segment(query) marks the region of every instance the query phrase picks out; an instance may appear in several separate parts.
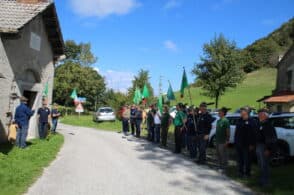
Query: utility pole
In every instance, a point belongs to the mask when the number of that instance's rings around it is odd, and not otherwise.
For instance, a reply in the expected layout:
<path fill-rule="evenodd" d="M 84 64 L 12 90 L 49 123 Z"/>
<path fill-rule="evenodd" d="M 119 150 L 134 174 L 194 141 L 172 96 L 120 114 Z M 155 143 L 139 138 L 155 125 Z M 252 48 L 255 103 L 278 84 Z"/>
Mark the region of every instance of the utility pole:
<path fill-rule="evenodd" d="M 160 74 L 159 81 L 159 95 L 163 94 L 162 93 L 162 80 L 163 76 L 161 75 Z"/>

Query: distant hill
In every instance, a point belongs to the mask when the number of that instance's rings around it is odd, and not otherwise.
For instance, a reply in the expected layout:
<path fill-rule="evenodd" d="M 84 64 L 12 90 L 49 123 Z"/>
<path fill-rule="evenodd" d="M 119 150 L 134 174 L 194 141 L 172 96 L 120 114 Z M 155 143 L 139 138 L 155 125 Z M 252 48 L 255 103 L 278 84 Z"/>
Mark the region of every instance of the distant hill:
<path fill-rule="evenodd" d="M 259 104 L 255 101 L 266 95 L 270 95 L 275 88 L 276 76 L 276 69 L 272 68 L 263 68 L 253 72 L 246 75 L 246 77 L 242 84 L 239 84 L 237 88 L 229 91 L 223 96 L 220 98 L 219 107 L 224 106 L 231 108 L 234 110 L 241 107 L 245 105 L 249 105 L 258 108 Z M 192 87 L 191 89 L 192 99 L 192 103 L 198 106 L 200 102 L 204 101 L 209 102 L 214 102 L 214 100 L 200 94 L 202 92 L 201 88 L 197 87 L 196 88 Z M 187 89 L 186 88 L 184 98 L 180 98 L 179 92 L 175 93 L 177 101 L 189 104 L 189 98 Z M 209 107 L 214 108 L 214 105 Z M 175 101 L 172 103 L 175 104 Z"/>
<path fill-rule="evenodd" d="M 287 22 L 281 25 L 281 27 L 271 33 L 267 36 L 256 41 L 242 50 L 247 59 L 247 63 L 244 69 L 247 73 L 263 67 L 275 67 L 278 62 L 279 57 L 284 55 L 286 52 L 294 42 L 294 17 Z"/>

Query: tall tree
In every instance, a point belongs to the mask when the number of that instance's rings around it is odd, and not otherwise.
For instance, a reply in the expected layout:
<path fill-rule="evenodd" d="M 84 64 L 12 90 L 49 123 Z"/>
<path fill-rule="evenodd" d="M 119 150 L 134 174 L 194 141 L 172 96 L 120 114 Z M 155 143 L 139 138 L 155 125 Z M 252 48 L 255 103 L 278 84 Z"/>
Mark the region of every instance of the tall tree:
<path fill-rule="evenodd" d="M 204 44 L 203 49 L 204 54 L 201 58 L 201 63 L 195 65 L 192 71 L 192 73 L 196 75 L 196 79 L 201 81 L 204 92 L 203 94 L 207 96 L 215 99 L 216 108 L 218 108 L 219 98 L 230 88 L 234 88 L 242 81 L 244 74 L 242 70 L 243 65 L 244 61 L 240 51 L 237 47 L 234 41 L 231 41 L 227 39 L 221 34 L 217 36 L 208 43 Z"/>
<path fill-rule="evenodd" d="M 102 104 L 102 98 L 105 91 L 105 82 L 103 77 L 95 70 L 91 66 L 97 59 L 91 51 L 91 47 L 89 43 L 84 44 L 84 43 L 77 44 L 73 41 L 66 41 L 65 46 L 65 51 L 67 58 L 55 69 L 54 88 L 54 101 L 62 105 L 68 106 L 72 105 L 72 99 L 70 98 L 70 94 L 74 88 L 77 90 L 79 96 L 87 97 L 87 102 L 85 103 L 85 107 L 91 110 L 95 109 L 96 104 Z"/>
<path fill-rule="evenodd" d="M 153 93 L 154 95 L 153 89 L 150 82 L 149 71 L 141 69 L 135 77 L 134 75 L 134 78 L 132 82 L 132 86 L 128 89 L 128 94 L 130 102 L 131 102 L 135 94 L 136 89 L 138 88 L 142 91 L 145 85 L 148 89 L 150 99 L 151 98 L 153 98 Z"/>

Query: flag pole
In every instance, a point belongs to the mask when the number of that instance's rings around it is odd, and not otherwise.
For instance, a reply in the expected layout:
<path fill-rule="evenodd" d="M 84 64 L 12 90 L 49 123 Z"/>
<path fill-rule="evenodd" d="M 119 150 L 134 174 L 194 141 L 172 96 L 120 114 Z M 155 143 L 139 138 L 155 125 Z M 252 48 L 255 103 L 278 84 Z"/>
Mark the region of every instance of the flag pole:
<path fill-rule="evenodd" d="M 192 98 L 190 89 L 190 85 L 188 85 L 188 95 L 189 93 L 190 106 L 192 106 Z M 197 127 L 196 122 L 194 110 L 193 111 L 194 115 L 193 113 L 193 121 L 195 130 L 197 131 Z M 185 68 L 184 65 L 183 68 L 186 74 Z"/>

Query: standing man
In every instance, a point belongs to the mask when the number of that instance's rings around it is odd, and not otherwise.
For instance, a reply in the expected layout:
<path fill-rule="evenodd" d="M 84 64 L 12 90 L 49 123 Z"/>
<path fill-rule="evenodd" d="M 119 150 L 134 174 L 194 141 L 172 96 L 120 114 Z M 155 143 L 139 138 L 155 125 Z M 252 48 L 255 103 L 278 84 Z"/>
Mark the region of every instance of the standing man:
<path fill-rule="evenodd" d="M 167 106 L 164 106 L 163 113 L 161 119 L 161 143 L 163 147 L 166 147 L 167 145 L 167 139 L 169 127 L 171 123 L 171 117 L 169 113 L 169 110 Z"/>
<path fill-rule="evenodd" d="M 51 113 L 52 123 L 52 127 L 51 131 L 54 135 L 56 133 L 57 123 L 58 125 L 58 120 L 61 115 L 61 114 L 58 110 L 58 106 L 55 102 L 53 105 L 53 108 Z"/>
<path fill-rule="evenodd" d="M 193 159 L 195 159 L 197 157 L 197 153 L 196 136 L 196 117 L 194 112 L 194 108 L 192 107 L 190 107 L 187 111 L 188 113 L 186 125 L 187 129 L 187 147 L 190 154 L 190 158 Z"/>
<path fill-rule="evenodd" d="M 175 129 L 174 133 L 175 139 L 175 153 L 181 153 L 182 145 L 182 132 L 186 122 L 186 116 L 183 110 L 184 105 L 182 103 L 178 103 L 176 107 L 177 112 L 173 122 L 174 122 Z"/>
<path fill-rule="evenodd" d="M 122 121 L 123 133 L 126 135 L 129 130 L 129 124 L 130 114 L 130 110 L 128 105 L 127 105 L 123 107 L 122 114 Z"/>
<path fill-rule="evenodd" d="M 256 143 L 256 139 L 255 132 L 256 134 L 257 125 L 256 121 L 249 116 L 250 112 L 250 109 L 246 108 L 241 108 L 241 117 L 238 121 L 236 125 L 235 136 L 235 145 L 237 153 L 238 159 L 238 169 L 239 177 L 250 177 L 251 175 L 251 154 L 254 149 L 255 141 Z"/>
<path fill-rule="evenodd" d="M 132 135 L 135 135 L 136 119 L 136 115 L 135 117 L 136 113 L 136 106 L 134 105 L 132 105 L 130 111 L 130 118 L 131 132 Z"/>
<path fill-rule="evenodd" d="M 154 141 L 154 116 L 156 112 L 155 108 L 154 110 L 154 105 L 152 105 L 151 104 L 150 109 L 147 114 L 147 124 L 148 136 L 148 140 L 150 141 Z"/>
<path fill-rule="evenodd" d="M 48 129 L 48 124 L 49 120 L 50 110 L 47 106 L 46 100 L 43 100 L 42 107 L 38 109 L 38 112 L 37 112 L 39 120 L 39 135 L 40 139 L 44 139 L 46 138 L 46 134 Z"/>
<path fill-rule="evenodd" d="M 258 130 L 257 128 L 256 139 L 256 150 L 257 160 L 260 170 L 261 174 L 260 175 L 260 181 L 259 181 L 261 186 L 268 186 L 269 184 L 269 159 L 271 154 L 275 149 L 277 142 L 277 135 L 275 129 L 268 119 L 269 115 L 268 111 L 266 109 L 262 109 L 258 111 L 258 116 L 260 123 Z"/>
<path fill-rule="evenodd" d="M 154 142 L 156 143 L 160 143 L 160 137 L 161 121 L 161 113 L 159 109 L 157 107 L 156 112 L 154 116 L 154 121 L 155 127 L 154 131 L 155 135 L 155 139 Z"/>
<path fill-rule="evenodd" d="M 15 115 L 15 122 L 17 126 L 17 132 L 16 141 L 16 145 L 20 148 L 24 149 L 26 146 L 26 140 L 28 132 L 29 122 L 30 117 L 33 116 L 34 112 L 27 106 L 28 99 L 27 98 L 22 96 L 20 99 L 21 104 L 16 108 Z"/>
<path fill-rule="evenodd" d="M 213 122 L 213 118 L 212 117 L 207 111 L 207 104 L 206 102 L 202 102 L 199 107 L 200 108 L 200 112 L 198 120 L 197 128 L 198 144 L 199 157 L 197 161 L 197 163 L 201 164 L 205 164 L 206 162 L 206 150 L 208 143 L 209 135 L 212 127 L 211 123 Z"/>
<path fill-rule="evenodd" d="M 138 137 L 140 137 L 141 129 L 141 125 L 143 118 L 143 114 L 140 106 L 138 106 L 135 113 L 135 117 L 136 131 L 136 137 L 140 138 Z"/>
<path fill-rule="evenodd" d="M 225 170 L 227 166 L 228 162 L 227 152 L 227 148 L 229 143 L 230 137 L 230 124 L 227 118 L 225 117 L 228 111 L 228 108 L 222 107 L 218 112 L 218 114 L 220 118 L 217 122 L 216 129 L 216 133 L 215 137 L 216 141 L 216 148 L 219 165 L 219 169 L 221 170 Z"/>

